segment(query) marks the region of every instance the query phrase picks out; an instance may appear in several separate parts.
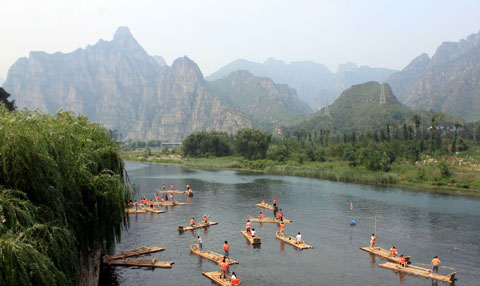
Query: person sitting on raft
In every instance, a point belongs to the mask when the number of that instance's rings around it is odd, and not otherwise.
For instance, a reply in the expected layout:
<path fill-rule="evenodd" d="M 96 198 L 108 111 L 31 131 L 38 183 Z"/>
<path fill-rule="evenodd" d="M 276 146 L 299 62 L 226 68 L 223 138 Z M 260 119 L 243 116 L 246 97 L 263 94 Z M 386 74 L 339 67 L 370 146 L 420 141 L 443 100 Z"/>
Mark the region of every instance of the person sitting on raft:
<path fill-rule="evenodd" d="M 190 226 L 194 226 L 195 224 L 195 220 L 193 217 L 190 221 Z"/>
<path fill-rule="evenodd" d="M 398 253 L 395 246 L 392 246 L 392 247 L 389 252 L 390 252 L 390 255 L 394 257 L 395 257 L 399 254 Z"/>
<path fill-rule="evenodd" d="M 138 202 L 139 201 L 135 200 L 134 205 L 136 209 L 137 212 L 138 210 Z"/>
<path fill-rule="evenodd" d="M 154 204 L 153 200 L 150 200 L 149 205 L 151 206 L 149 207 L 153 209 L 154 208 Z"/>
<path fill-rule="evenodd" d="M 208 222 L 208 217 L 205 215 L 204 214 L 203 220 L 206 225 Z"/>
<path fill-rule="evenodd" d="M 265 200 L 262 200 L 261 204 L 264 205 L 265 205 Z"/>
<path fill-rule="evenodd" d="M 240 281 L 241 280 L 237 277 L 235 272 L 233 272 L 231 278 L 231 284 L 234 285 L 239 285 Z"/>
<path fill-rule="evenodd" d="M 255 237 L 256 233 L 254 228 L 252 228 L 251 233 L 251 237 Z"/>
<path fill-rule="evenodd" d="M 302 241 L 302 237 L 299 231 L 296 237 L 296 244 L 300 244 L 304 241 Z"/>
<path fill-rule="evenodd" d="M 283 221 L 283 212 L 279 212 L 277 215 L 277 218 L 275 219 L 282 221 Z"/>
<path fill-rule="evenodd" d="M 402 253 L 399 258 L 399 264 L 403 267 L 407 267 L 408 264 L 406 259 L 403 255 Z"/>

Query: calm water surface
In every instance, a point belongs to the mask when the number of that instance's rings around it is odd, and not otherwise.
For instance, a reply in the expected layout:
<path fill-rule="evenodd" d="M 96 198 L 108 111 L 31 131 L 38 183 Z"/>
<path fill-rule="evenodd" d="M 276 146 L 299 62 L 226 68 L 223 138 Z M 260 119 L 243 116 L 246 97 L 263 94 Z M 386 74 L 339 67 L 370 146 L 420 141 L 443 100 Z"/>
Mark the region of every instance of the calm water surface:
<path fill-rule="evenodd" d="M 400 253 L 411 255 L 414 264 L 429 264 L 433 256 L 438 255 L 444 265 L 457 268 L 458 285 L 480 285 L 478 266 L 480 262 L 480 200 L 475 199 L 388 188 L 331 182 L 315 179 L 257 174 L 233 171 L 213 171 L 181 168 L 181 167 L 128 162 L 127 167 L 130 178 L 139 185 L 138 199 L 145 194 L 149 199 L 163 183 L 168 186 L 173 183 L 179 188 L 189 184 L 195 193 L 186 206 L 167 208 L 164 214 L 145 214 L 131 215 L 129 231 L 123 233 L 122 240 L 117 247 L 117 251 L 143 246 L 156 245 L 167 250 L 150 256 L 175 262 L 172 269 L 160 269 L 152 270 L 116 267 L 113 272 L 120 285 L 212 285 L 209 279 L 203 276 L 202 272 L 220 270 L 218 265 L 190 253 L 189 246 L 196 241 L 196 234 L 200 233 L 204 243 L 204 249 L 222 253 L 223 241 L 228 240 L 232 259 L 240 261 L 233 269 L 246 285 L 436 285 L 430 280 L 396 273 L 376 266 L 384 261 L 360 250 L 360 246 L 367 246 L 377 217 L 377 245 L 388 249 L 394 244 Z M 292 235 L 300 231 L 307 243 L 313 245 L 314 249 L 300 251 L 275 239 L 274 233 L 278 228 L 276 224 L 252 224 L 262 239 L 261 248 L 252 248 L 240 232 L 245 226 L 245 215 L 257 216 L 261 209 L 254 205 L 264 199 L 271 204 L 276 195 L 286 218 L 293 220 L 292 224 L 286 224 L 286 233 Z M 205 214 L 220 224 L 201 231 L 179 233 L 177 225 L 187 225 L 191 216 L 200 219 Z M 351 228 L 349 221 L 353 215 L 358 224 Z M 177 201 L 186 201 L 185 195 L 176 195 Z M 271 218 L 273 212 L 266 209 L 265 215 Z M 349 204 L 352 200 L 355 211 L 350 211 Z M 448 273 L 449 269 L 441 269 L 441 273 Z"/>

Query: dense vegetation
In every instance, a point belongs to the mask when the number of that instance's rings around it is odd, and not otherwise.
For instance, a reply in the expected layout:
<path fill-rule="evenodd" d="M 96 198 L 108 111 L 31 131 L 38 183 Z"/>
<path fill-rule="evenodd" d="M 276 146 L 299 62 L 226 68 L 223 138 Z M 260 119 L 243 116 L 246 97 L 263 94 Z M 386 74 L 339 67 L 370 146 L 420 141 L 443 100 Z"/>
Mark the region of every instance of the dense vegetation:
<path fill-rule="evenodd" d="M 239 168 L 262 171 L 279 174 L 313 177 L 339 181 L 374 184 L 395 184 L 475 190 L 480 188 L 480 123 L 461 124 L 445 121 L 444 115 L 440 113 L 428 118 L 415 114 L 401 126 L 392 126 L 388 124 L 377 130 L 358 132 L 332 133 L 329 129 L 309 132 L 302 128 L 293 130 L 284 136 L 270 138 L 268 134 L 258 131 L 244 129 L 234 136 L 212 132 L 203 132 L 190 135 L 183 141 L 181 158 L 172 151 L 166 156 L 166 152 L 159 153 L 153 152 L 143 157 L 136 156 L 130 153 L 129 159 L 138 159 L 181 164 L 198 167 Z"/>
<path fill-rule="evenodd" d="M 8 99 L 10 96 L 10 94 L 4 90 L 4 89 L 0 87 L 0 107 L 2 104 L 6 106 L 6 108 L 10 110 L 14 110 L 14 101 L 11 101 L 11 103 Z"/>
<path fill-rule="evenodd" d="M 124 203 L 130 196 L 130 191 L 125 183 L 123 162 L 119 155 L 118 148 L 109 138 L 107 132 L 97 124 L 91 123 L 84 117 L 75 117 L 68 113 L 59 113 L 54 116 L 28 111 L 9 112 L 6 108 L 0 108 L 0 285 L 73 285 L 78 282 L 79 268 L 84 267 L 89 254 L 102 249 L 110 249 L 120 237 L 122 228 L 127 222 L 124 213 Z"/>

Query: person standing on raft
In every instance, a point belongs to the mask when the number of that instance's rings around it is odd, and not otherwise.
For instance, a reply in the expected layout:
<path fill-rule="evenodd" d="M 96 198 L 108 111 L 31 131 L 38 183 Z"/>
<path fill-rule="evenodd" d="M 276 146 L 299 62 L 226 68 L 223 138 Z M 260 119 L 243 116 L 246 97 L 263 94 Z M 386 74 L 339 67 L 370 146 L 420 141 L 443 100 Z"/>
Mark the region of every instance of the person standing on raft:
<path fill-rule="evenodd" d="M 370 248 L 373 248 L 376 242 L 376 235 L 373 233 L 372 232 L 370 243 Z"/>
<path fill-rule="evenodd" d="M 208 216 L 207 218 L 206 213 L 203 218 L 204 224 L 207 224 L 208 222 Z"/>
<path fill-rule="evenodd" d="M 280 233 L 283 237 L 284 236 L 285 230 L 285 224 L 282 222 L 281 221 L 280 228 Z"/>
<path fill-rule="evenodd" d="M 275 197 L 273 203 L 274 208 L 277 204 L 277 197 Z"/>
<path fill-rule="evenodd" d="M 190 226 L 194 226 L 195 224 L 195 220 L 193 217 L 190 221 Z"/>
<path fill-rule="evenodd" d="M 438 257 L 439 256 L 435 256 L 432 260 L 431 264 L 432 266 L 432 273 L 434 272 L 438 273 L 438 269 L 440 264 L 441 264 L 441 262 Z"/>
<path fill-rule="evenodd" d="M 247 219 L 246 228 L 246 232 L 250 234 L 251 234 L 251 224 L 250 220 Z"/>
<path fill-rule="evenodd" d="M 259 215 L 259 219 L 263 219 L 264 217 L 264 215 L 262 211 L 261 211 Z"/>
<path fill-rule="evenodd" d="M 162 186 L 162 190 L 165 191 L 166 189 L 166 185 L 164 183 Z"/>
<path fill-rule="evenodd" d="M 224 245 L 223 246 L 224 253 L 225 257 L 229 257 L 229 248 L 228 241 L 225 241 Z"/>
<path fill-rule="evenodd" d="M 201 238 L 199 234 L 197 238 L 199 250 L 202 251 L 202 245 L 203 243 Z"/>
<path fill-rule="evenodd" d="M 137 212 L 138 210 L 138 202 L 139 201 L 135 200 L 134 205 Z"/>
<path fill-rule="evenodd" d="M 175 186 L 174 188 L 174 184 L 170 184 L 172 185 L 170 186 L 171 190 L 174 190 Z"/>
<path fill-rule="evenodd" d="M 228 263 L 226 262 L 226 258 L 225 256 L 222 260 L 221 264 L 220 265 L 221 274 L 220 278 L 223 279 L 227 279 Z"/>

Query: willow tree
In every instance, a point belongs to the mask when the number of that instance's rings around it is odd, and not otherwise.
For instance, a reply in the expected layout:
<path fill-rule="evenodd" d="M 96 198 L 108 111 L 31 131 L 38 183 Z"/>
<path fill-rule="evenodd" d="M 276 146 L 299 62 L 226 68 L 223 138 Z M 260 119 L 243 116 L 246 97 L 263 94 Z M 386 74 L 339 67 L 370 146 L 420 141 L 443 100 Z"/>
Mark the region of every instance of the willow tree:
<path fill-rule="evenodd" d="M 130 191 L 125 181 L 124 164 L 120 157 L 117 145 L 110 140 L 107 132 L 100 125 L 89 122 L 86 117 L 76 117 L 67 112 L 58 113 L 54 116 L 35 111 L 10 112 L 4 107 L 0 107 L 0 285 L 76 285 L 79 267 L 88 267 L 79 261 L 85 261 L 91 251 L 111 249 L 120 237 L 122 228 L 128 225 L 127 218 L 124 214 L 124 202 L 130 198 Z"/>

